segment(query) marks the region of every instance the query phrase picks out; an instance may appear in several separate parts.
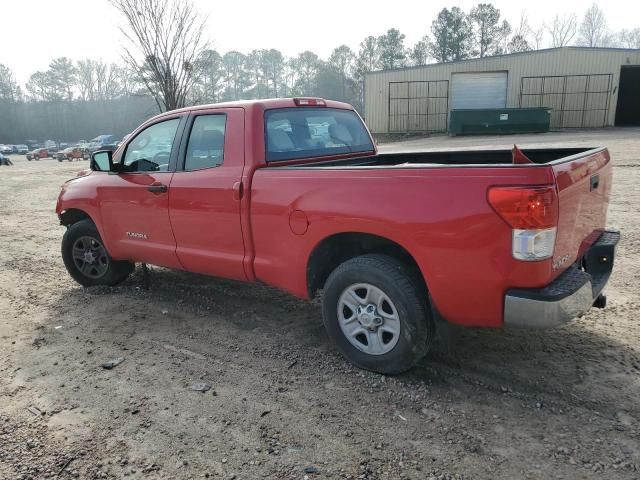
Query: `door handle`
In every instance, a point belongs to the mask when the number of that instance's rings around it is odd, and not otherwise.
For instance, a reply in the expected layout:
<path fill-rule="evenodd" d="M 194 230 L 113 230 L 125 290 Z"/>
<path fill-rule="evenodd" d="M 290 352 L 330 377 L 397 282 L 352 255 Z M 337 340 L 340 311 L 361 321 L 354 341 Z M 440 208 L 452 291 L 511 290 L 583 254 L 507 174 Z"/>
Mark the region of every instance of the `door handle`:
<path fill-rule="evenodd" d="M 157 183 L 155 183 L 147 187 L 147 190 L 155 194 L 166 193 L 167 191 L 167 186 L 163 184 Z"/>
<path fill-rule="evenodd" d="M 243 183 L 241 182 L 235 182 L 232 187 L 233 195 L 234 200 L 238 201 L 242 199 L 244 187 L 243 189 Z"/>

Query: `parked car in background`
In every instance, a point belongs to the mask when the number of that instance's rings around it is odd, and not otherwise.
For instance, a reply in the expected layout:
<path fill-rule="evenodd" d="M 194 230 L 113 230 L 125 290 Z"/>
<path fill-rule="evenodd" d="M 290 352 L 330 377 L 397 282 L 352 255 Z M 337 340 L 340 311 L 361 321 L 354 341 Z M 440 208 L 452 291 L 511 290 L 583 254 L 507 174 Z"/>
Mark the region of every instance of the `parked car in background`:
<path fill-rule="evenodd" d="M 29 151 L 29 149 L 27 145 L 23 144 L 18 144 L 20 145 L 17 145 L 18 154 L 27 154 Z"/>
<path fill-rule="evenodd" d="M 13 153 L 12 147 L 9 145 L 0 145 L 0 153 L 7 155 Z"/>
<path fill-rule="evenodd" d="M 69 147 L 56 153 L 55 158 L 60 162 L 64 160 L 71 161 L 75 159 L 80 159 L 89 160 L 89 152 L 79 147 Z"/>
<path fill-rule="evenodd" d="M 99 150 L 102 150 L 105 146 L 114 144 L 116 140 L 115 136 L 111 134 L 103 134 L 105 135 L 100 135 L 91 140 L 89 149 L 92 153 Z"/>
<path fill-rule="evenodd" d="M 47 149 L 45 148 L 38 148 L 38 149 L 31 150 L 33 151 L 27 153 L 27 160 L 31 161 L 32 160 L 38 160 L 50 157 L 51 155 Z"/>

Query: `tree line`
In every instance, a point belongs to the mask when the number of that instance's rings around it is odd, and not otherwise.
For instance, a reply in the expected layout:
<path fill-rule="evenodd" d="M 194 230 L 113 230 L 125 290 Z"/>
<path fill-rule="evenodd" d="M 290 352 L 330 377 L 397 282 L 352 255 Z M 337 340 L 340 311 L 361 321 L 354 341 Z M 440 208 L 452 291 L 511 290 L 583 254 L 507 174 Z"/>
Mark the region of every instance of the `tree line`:
<path fill-rule="evenodd" d="M 432 21 L 428 33 L 414 45 L 406 45 L 406 36 L 394 27 L 381 35 L 364 37 L 356 52 L 346 45 L 337 46 L 325 60 L 310 50 L 289 58 L 276 49 L 257 49 L 247 53 L 232 51 L 221 53 L 211 48 L 204 38 L 206 23 L 190 3 L 167 0 L 110 0 L 125 17 L 121 30 L 128 42 L 121 64 L 109 64 L 93 59 L 74 61 L 65 57 L 52 60 L 47 71 L 33 72 L 23 90 L 7 66 L 0 65 L 0 117 L 13 119 L 0 125 L 0 143 L 49 138 L 71 140 L 103 133 L 125 134 L 153 113 L 188 105 L 245 99 L 296 96 L 316 96 L 344 101 L 362 107 L 363 79 L 367 72 L 528 51 L 548 47 L 572 45 L 640 48 L 640 28 L 615 32 L 609 31 L 603 11 L 595 4 L 588 8 L 580 20 L 574 15 L 556 16 L 543 25 L 532 27 L 524 13 L 515 25 L 503 18 L 499 9 L 489 3 L 480 3 L 466 12 L 457 7 L 443 8 Z"/>

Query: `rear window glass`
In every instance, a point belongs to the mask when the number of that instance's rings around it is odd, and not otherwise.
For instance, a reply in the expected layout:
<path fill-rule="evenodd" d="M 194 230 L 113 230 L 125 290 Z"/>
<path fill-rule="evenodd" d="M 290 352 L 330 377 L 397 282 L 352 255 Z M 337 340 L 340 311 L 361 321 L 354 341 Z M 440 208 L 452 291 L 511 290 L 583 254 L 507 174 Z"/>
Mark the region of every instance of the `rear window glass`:
<path fill-rule="evenodd" d="M 360 152 L 374 151 L 370 137 L 360 118 L 353 111 L 320 107 L 316 108 L 299 107 L 287 109 L 277 109 L 265 112 L 267 161 L 279 161 Z"/>

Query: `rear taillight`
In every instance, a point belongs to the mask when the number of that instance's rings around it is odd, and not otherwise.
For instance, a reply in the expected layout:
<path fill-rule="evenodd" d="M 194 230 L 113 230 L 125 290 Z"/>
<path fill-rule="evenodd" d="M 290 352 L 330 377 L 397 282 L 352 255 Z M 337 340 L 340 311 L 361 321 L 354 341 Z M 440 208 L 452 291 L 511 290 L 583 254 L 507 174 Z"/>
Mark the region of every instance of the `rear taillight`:
<path fill-rule="evenodd" d="M 513 232 L 512 247 L 513 258 L 529 261 L 542 260 L 552 257 L 555 244 L 556 230 L 558 219 L 558 200 L 556 190 L 552 185 L 542 187 L 494 187 L 489 190 L 488 199 L 490 204 L 505 222 L 511 227 Z"/>

